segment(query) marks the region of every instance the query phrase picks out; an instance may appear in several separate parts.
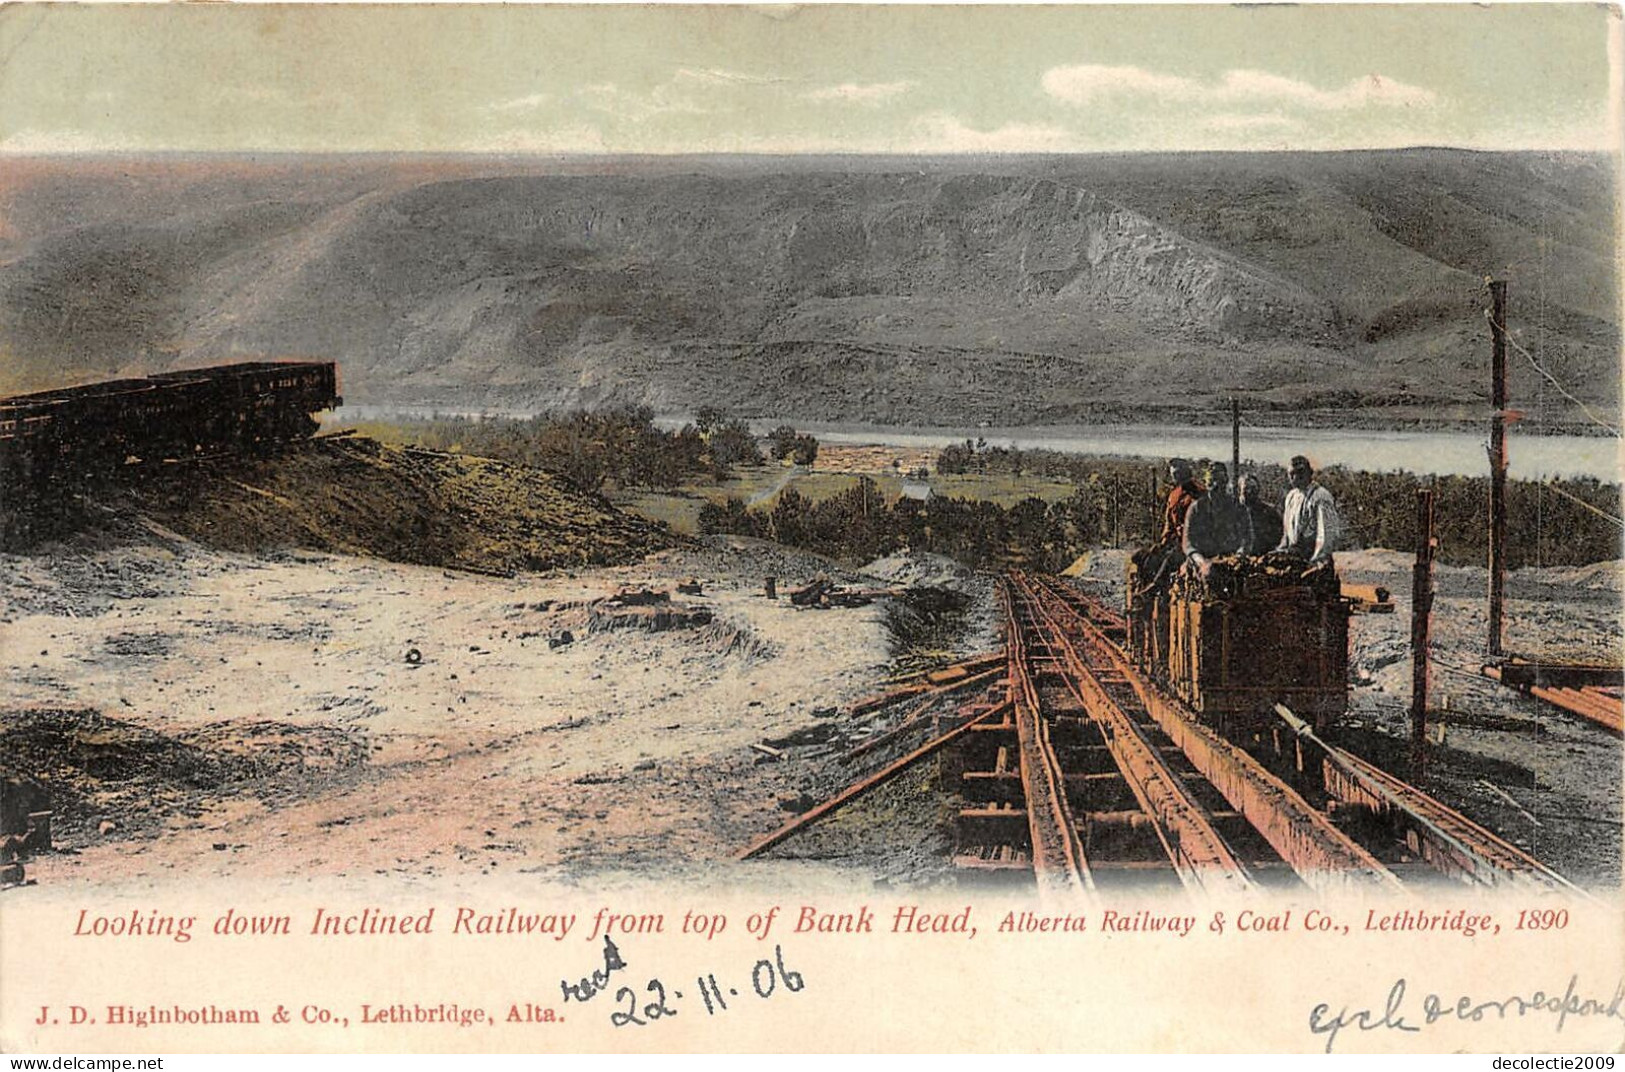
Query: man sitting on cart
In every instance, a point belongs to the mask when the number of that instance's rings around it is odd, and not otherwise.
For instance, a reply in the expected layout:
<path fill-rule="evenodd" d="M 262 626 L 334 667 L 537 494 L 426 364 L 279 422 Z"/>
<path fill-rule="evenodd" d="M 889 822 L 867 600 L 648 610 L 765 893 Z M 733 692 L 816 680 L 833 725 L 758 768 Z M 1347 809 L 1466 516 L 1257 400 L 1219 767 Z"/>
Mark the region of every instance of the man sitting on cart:
<path fill-rule="evenodd" d="M 1342 538 L 1342 525 L 1332 494 L 1314 479 L 1314 470 L 1308 459 L 1302 455 L 1291 458 L 1289 466 L 1289 488 L 1283 502 L 1283 535 L 1277 550 L 1302 560 L 1310 566 L 1316 566 L 1330 561 Z"/>
<path fill-rule="evenodd" d="M 1204 578 L 1210 573 L 1213 558 L 1245 552 L 1248 548 L 1250 532 L 1247 513 L 1231 492 L 1227 467 L 1215 461 L 1208 469 L 1207 494 L 1190 506 L 1184 526 L 1183 549 L 1187 561 Z"/>

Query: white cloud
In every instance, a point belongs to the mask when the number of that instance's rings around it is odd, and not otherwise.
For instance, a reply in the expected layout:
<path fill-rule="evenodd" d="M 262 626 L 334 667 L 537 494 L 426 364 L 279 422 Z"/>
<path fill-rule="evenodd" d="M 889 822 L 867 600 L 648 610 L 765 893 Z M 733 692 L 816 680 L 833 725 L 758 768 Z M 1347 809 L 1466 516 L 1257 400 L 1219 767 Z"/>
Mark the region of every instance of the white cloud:
<path fill-rule="evenodd" d="M 939 112 L 917 117 L 909 127 L 897 133 L 875 133 L 857 136 L 841 133 L 762 134 L 745 131 L 731 131 L 706 140 L 705 151 L 731 153 L 794 154 L 853 154 L 876 153 L 901 154 L 1004 153 L 1030 153 L 1081 151 L 1089 148 L 1069 130 L 1044 124 L 1013 123 L 981 130 L 950 114 Z M 694 152 L 692 142 L 674 142 L 647 146 L 651 152 Z"/>
<path fill-rule="evenodd" d="M 33 128 L 24 128 L 0 137 L 0 155 L 68 154 L 134 151 L 143 148 L 122 137 L 110 137 L 74 130 L 43 131 Z"/>
<path fill-rule="evenodd" d="M 761 76 L 713 68 L 706 69 L 688 68 L 677 69 L 673 76 L 673 81 L 716 86 L 752 86 L 776 84 L 786 81 L 783 77 Z"/>
<path fill-rule="evenodd" d="M 1076 151 L 1083 148 L 1073 131 L 1047 124 L 1010 123 L 988 130 L 978 129 L 947 113 L 931 113 L 916 119 L 910 142 L 900 151 L 926 153 L 955 153 L 959 152 L 1004 153 Z"/>
<path fill-rule="evenodd" d="M 1323 90 L 1301 81 L 1257 70 L 1233 70 L 1226 72 L 1215 92 L 1224 101 L 1294 104 L 1313 109 L 1334 111 L 1353 110 L 1371 107 L 1411 107 L 1432 105 L 1439 99 L 1433 91 L 1373 73 L 1354 80 L 1337 89 Z"/>
<path fill-rule="evenodd" d="M 849 103 L 865 105 L 874 105 L 908 92 L 916 84 L 910 80 L 882 83 L 845 83 L 824 87 L 802 94 L 804 99 L 822 103 Z"/>
<path fill-rule="evenodd" d="M 1207 103 L 1230 105 L 1288 106 L 1321 111 L 1347 111 L 1376 107 L 1425 107 L 1438 103 L 1438 95 L 1431 90 L 1373 73 L 1333 89 L 1323 89 L 1306 82 L 1260 70 L 1238 69 L 1228 70 L 1216 81 L 1207 81 L 1131 66 L 1075 65 L 1053 68 L 1042 76 L 1041 85 L 1049 95 L 1066 103 L 1081 105 L 1112 97 L 1147 97 L 1170 103 Z"/>
<path fill-rule="evenodd" d="M 1155 72 L 1135 66 L 1075 65 L 1049 69 L 1042 77 L 1041 84 L 1046 92 L 1057 99 L 1073 104 L 1085 104 L 1102 97 L 1113 95 L 1143 95 L 1174 99 L 1186 98 L 1196 89 L 1196 83 L 1191 79 Z"/>
<path fill-rule="evenodd" d="M 640 122 L 659 116 L 675 114 L 703 115 L 726 109 L 739 101 L 741 91 L 748 93 L 786 81 L 781 78 L 760 76 L 722 69 L 685 67 L 676 69 L 670 79 L 645 90 L 630 90 L 613 83 L 601 83 L 583 87 L 575 93 L 587 106 L 618 118 Z"/>
<path fill-rule="evenodd" d="M 489 110 L 496 112 L 514 112 L 534 110 L 554 101 L 554 94 L 539 92 L 489 105 Z"/>
<path fill-rule="evenodd" d="M 670 83 L 659 84 L 646 93 L 625 90 L 612 83 L 600 83 L 582 87 L 576 94 L 587 106 L 614 117 L 639 122 L 661 115 L 676 114 L 707 114 L 710 110 Z"/>

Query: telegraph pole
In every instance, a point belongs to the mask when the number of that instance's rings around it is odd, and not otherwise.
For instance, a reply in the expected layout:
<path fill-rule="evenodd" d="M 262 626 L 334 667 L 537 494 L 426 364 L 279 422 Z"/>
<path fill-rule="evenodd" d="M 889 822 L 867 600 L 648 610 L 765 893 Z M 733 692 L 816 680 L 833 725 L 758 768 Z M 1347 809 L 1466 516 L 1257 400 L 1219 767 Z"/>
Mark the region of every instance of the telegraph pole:
<path fill-rule="evenodd" d="M 1241 473 L 1240 436 L 1240 419 L 1239 400 L 1232 396 L 1231 405 L 1232 427 L 1232 462 L 1231 473 L 1232 489 L 1234 489 Z"/>
<path fill-rule="evenodd" d="M 1503 656 L 1503 630 L 1506 554 L 1506 479 L 1507 461 L 1505 441 L 1507 410 L 1506 371 L 1506 311 L 1507 283 L 1503 280 L 1489 280 L 1488 284 L 1492 302 L 1490 317 L 1492 341 L 1492 419 L 1489 451 L 1491 472 L 1489 533 L 1488 652 L 1491 657 Z"/>
<path fill-rule="evenodd" d="M 1432 566 L 1434 547 L 1433 523 L 1434 517 L 1433 491 L 1429 488 L 1418 488 L 1416 494 L 1416 559 L 1413 569 L 1411 640 L 1413 666 L 1411 708 L 1411 772 L 1413 781 L 1420 779 L 1425 772 L 1427 751 L 1426 736 L 1426 722 L 1428 695 L 1428 669 L 1430 649 L 1430 616 L 1433 597 Z"/>
<path fill-rule="evenodd" d="M 1150 515 L 1147 544 L 1156 540 L 1160 531 L 1161 512 L 1159 508 L 1158 481 L 1159 471 L 1157 467 L 1151 466 L 1148 472 L 1148 488 L 1150 508 Z"/>

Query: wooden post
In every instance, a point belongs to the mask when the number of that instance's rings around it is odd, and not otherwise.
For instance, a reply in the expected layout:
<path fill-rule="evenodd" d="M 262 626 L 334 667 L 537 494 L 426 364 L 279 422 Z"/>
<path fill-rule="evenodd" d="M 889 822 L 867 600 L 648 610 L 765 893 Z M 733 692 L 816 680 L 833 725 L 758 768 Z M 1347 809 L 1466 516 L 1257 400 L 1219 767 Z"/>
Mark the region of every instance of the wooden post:
<path fill-rule="evenodd" d="M 1150 518 L 1146 543 L 1149 544 L 1156 540 L 1160 532 L 1162 516 L 1161 504 L 1158 493 L 1159 469 L 1153 466 L 1148 469 L 1149 476 L 1148 485 Z"/>
<path fill-rule="evenodd" d="M 1427 745 L 1426 738 L 1426 724 L 1430 635 L 1430 615 L 1433 596 L 1432 565 L 1434 544 L 1433 527 L 1433 491 L 1429 488 L 1418 488 L 1416 495 L 1416 559 L 1413 569 L 1411 640 L 1413 666 L 1411 710 L 1411 764 L 1413 780 L 1418 780 L 1425 774 Z"/>
<path fill-rule="evenodd" d="M 1122 545 L 1122 536 L 1120 512 L 1120 497 L 1121 479 L 1114 476 L 1111 481 L 1111 526 L 1113 533 L 1112 547 L 1119 549 Z"/>
<path fill-rule="evenodd" d="M 1506 476 L 1507 462 L 1505 436 L 1507 403 L 1506 380 L 1506 307 L 1507 283 L 1501 279 L 1488 282 L 1492 300 L 1491 316 L 1492 354 L 1492 402 L 1493 410 L 1489 449 L 1491 470 L 1489 531 L 1488 652 L 1491 657 L 1503 656 L 1503 633 L 1506 542 Z"/>
<path fill-rule="evenodd" d="M 1239 400 L 1233 397 L 1231 403 L 1232 429 L 1232 462 L 1230 476 L 1233 494 L 1241 473 L 1240 438 L 1240 421 Z"/>

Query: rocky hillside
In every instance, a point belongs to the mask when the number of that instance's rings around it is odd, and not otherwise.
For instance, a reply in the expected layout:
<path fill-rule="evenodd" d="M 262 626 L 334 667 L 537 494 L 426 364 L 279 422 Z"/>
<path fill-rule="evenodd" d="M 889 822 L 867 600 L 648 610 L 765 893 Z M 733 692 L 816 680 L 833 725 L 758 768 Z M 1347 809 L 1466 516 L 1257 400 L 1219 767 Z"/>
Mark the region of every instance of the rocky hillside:
<path fill-rule="evenodd" d="M 1487 372 L 1482 280 L 1492 273 L 1512 279 L 1512 319 L 1521 339 L 1567 386 L 1612 409 L 1619 381 L 1612 169 L 1600 157 L 1415 150 L 1386 153 L 1129 156 L 931 160 L 873 158 L 540 162 L 458 159 L 164 160 L 25 164 L 0 179 L 0 347 L 10 388 L 254 355 L 320 355 L 340 360 L 353 402 L 512 408 L 646 402 L 672 414 L 717 401 L 749 416 L 898 423 L 1041 423 L 1156 409 L 1165 417 L 1191 416 L 1239 390 L 1257 407 L 1476 416 Z M 1514 361 L 1514 396 L 1535 399 L 1539 381 L 1523 360 Z M 1553 395 L 1545 416 L 1571 417 Z"/>

